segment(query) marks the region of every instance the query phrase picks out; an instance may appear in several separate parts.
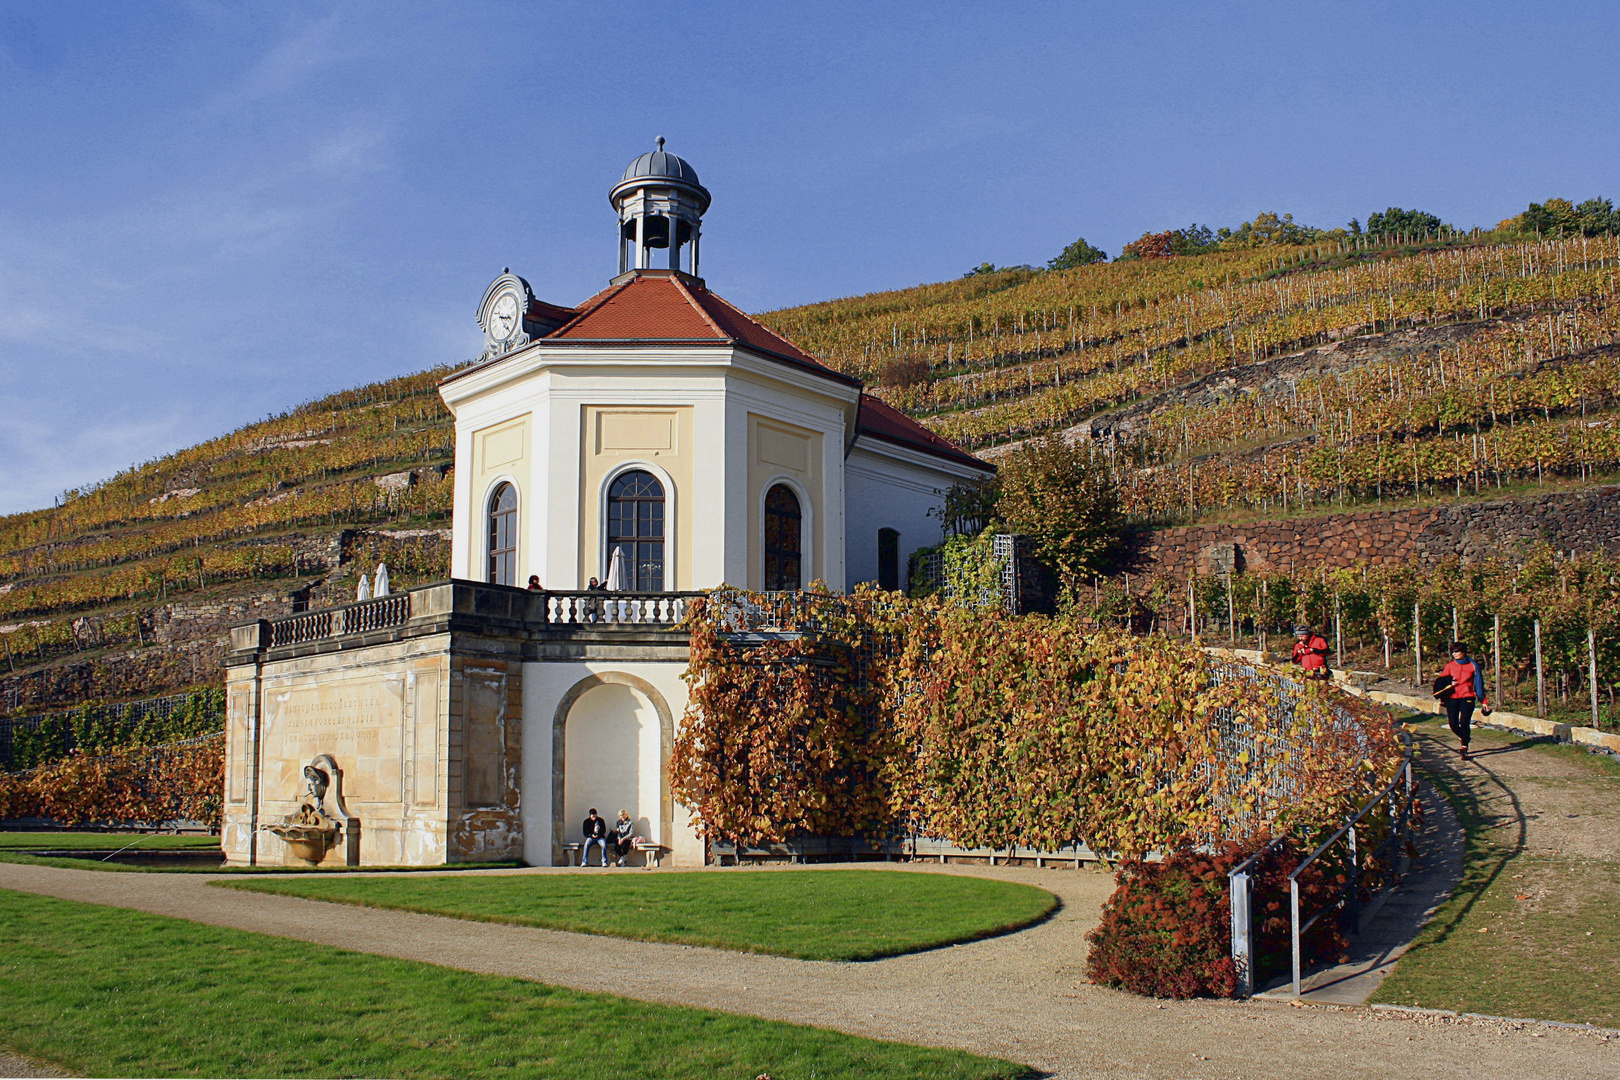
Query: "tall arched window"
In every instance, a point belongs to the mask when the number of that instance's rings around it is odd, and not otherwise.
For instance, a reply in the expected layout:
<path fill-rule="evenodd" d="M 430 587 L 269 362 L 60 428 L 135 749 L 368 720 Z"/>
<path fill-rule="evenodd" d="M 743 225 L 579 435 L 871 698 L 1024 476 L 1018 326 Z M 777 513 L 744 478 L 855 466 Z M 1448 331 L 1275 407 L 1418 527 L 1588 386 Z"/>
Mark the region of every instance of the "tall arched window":
<path fill-rule="evenodd" d="M 622 474 L 613 481 L 608 492 L 607 531 L 609 577 L 615 552 L 620 553 L 622 580 L 617 583 L 619 588 L 630 591 L 655 592 L 664 590 L 665 513 L 665 493 L 659 481 L 647 471 L 634 470 Z"/>
<path fill-rule="evenodd" d="M 765 501 L 764 528 L 764 588 L 768 591 L 801 589 L 801 511 L 799 501 L 793 490 L 783 483 L 770 488 Z"/>
<path fill-rule="evenodd" d="M 877 539 L 878 551 L 878 582 L 881 589 L 893 591 L 900 589 L 899 556 L 899 532 L 890 528 L 878 529 Z"/>
<path fill-rule="evenodd" d="M 491 494 L 488 506 L 488 556 L 487 579 L 491 584 L 517 585 L 518 530 L 517 517 L 517 494 L 513 484 L 502 482 Z"/>

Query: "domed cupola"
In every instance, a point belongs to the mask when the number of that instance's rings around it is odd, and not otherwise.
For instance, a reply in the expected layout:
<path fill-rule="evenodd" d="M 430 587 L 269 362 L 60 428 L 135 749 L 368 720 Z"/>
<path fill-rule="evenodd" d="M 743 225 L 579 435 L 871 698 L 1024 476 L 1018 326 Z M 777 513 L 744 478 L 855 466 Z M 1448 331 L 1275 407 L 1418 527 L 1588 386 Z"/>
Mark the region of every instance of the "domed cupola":
<path fill-rule="evenodd" d="M 619 215 L 619 273 L 651 267 L 653 249 L 669 249 L 668 268 L 681 271 L 681 249 L 686 246 L 690 252 L 690 275 L 697 277 L 701 218 L 711 203 L 711 195 L 700 183 L 695 169 L 683 159 L 662 149 L 666 140 L 659 136 L 656 150 L 634 159 L 609 194 L 610 202 Z"/>

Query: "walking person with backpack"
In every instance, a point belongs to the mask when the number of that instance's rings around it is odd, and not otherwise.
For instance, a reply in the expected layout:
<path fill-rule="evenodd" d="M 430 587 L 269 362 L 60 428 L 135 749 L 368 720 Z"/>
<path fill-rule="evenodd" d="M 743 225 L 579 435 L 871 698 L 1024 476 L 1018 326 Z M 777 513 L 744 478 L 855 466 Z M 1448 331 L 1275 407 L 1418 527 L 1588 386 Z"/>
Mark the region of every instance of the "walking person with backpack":
<path fill-rule="evenodd" d="M 1455 641 L 1451 646 L 1452 658 L 1435 681 L 1435 697 L 1441 701 L 1445 709 L 1450 729 L 1460 741 L 1459 753 L 1463 760 L 1468 761 L 1472 718 L 1476 704 L 1480 706 L 1484 715 L 1490 715 L 1491 708 L 1486 697 L 1483 673 L 1478 664 L 1474 662 L 1465 643 Z"/>

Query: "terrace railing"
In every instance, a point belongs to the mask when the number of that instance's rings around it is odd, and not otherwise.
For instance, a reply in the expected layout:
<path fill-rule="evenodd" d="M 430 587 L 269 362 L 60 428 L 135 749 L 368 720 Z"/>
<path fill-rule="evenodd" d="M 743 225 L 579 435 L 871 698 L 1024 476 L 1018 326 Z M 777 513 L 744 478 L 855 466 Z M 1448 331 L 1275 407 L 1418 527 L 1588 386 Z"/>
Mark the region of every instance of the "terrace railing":
<path fill-rule="evenodd" d="M 655 625 L 672 626 L 679 623 L 685 616 L 690 599 L 701 594 L 692 592 L 672 593 L 621 593 L 601 591 L 570 591 L 546 593 L 545 618 L 546 624 L 591 627 L 634 625 Z"/>

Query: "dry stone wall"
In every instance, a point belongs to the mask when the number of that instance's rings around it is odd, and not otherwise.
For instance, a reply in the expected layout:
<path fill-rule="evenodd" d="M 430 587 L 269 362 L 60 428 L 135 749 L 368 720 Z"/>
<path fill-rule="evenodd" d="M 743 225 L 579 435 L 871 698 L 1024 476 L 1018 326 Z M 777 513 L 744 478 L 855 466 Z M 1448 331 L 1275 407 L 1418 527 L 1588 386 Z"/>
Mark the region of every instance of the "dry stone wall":
<path fill-rule="evenodd" d="M 1532 499 L 1471 502 L 1385 511 L 1371 511 L 1234 525 L 1199 525 L 1155 531 L 1144 549 L 1143 570 L 1185 576 L 1191 566 L 1201 575 L 1218 574 L 1234 568 L 1254 572 L 1293 571 L 1308 567 L 1342 568 L 1362 563 L 1374 565 L 1419 561 L 1433 564 L 1452 557 L 1474 562 L 1493 556 L 1512 557 L 1543 541 L 1564 551 L 1620 550 L 1620 485 L 1573 492 L 1548 494 Z"/>

